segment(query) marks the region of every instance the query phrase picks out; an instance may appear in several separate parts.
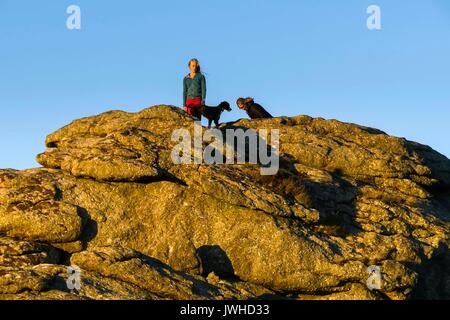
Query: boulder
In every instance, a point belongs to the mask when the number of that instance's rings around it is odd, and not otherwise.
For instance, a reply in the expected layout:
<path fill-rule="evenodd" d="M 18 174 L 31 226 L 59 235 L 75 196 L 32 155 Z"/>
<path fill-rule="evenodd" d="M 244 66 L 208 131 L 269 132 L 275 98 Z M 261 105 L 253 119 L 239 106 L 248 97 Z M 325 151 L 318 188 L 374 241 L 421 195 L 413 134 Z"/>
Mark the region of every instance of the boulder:
<path fill-rule="evenodd" d="M 261 164 L 175 164 L 170 156 L 177 141 L 172 141 L 172 132 L 183 128 L 193 135 L 195 128 L 192 118 L 178 108 L 170 106 L 155 106 L 136 113 L 113 111 L 75 121 L 46 138 L 46 151 L 36 157 L 43 168 L 20 171 L 0 169 L 0 269 L 3 299 L 249 299 L 274 296 L 295 299 L 442 299 L 450 297 L 450 258 L 449 251 L 450 217 L 450 160 L 427 146 L 392 136 L 378 130 L 348 123 L 305 116 L 240 121 L 220 125 L 222 133 L 229 129 L 280 130 L 279 149 L 280 167 L 276 175 L 261 176 Z M 65 284 L 68 265 L 77 265 L 81 271 L 82 286 L 79 291 L 69 290 Z M 367 287 L 368 267 L 380 268 L 380 289 Z"/>

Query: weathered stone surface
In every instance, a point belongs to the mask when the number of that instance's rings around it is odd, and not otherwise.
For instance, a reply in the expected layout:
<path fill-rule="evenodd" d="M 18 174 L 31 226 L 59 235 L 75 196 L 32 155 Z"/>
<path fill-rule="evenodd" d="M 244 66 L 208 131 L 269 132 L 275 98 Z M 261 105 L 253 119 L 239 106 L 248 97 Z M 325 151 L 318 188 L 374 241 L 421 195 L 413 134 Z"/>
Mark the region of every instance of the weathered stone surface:
<path fill-rule="evenodd" d="M 119 280 L 133 285 L 153 294 L 160 299 L 176 299 L 180 300 L 187 299 L 233 299 L 254 297 L 255 295 L 249 292 L 244 292 L 245 285 L 237 285 L 230 283 L 217 281 L 214 285 L 210 284 L 202 277 L 190 275 L 182 272 L 178 272 L 156 260 L 143 256 L 136 251 L 120 247 L 98 247 L 72 256 L 71 263 L 80 267 L 84 270 L 91 271 L 106 277 Z M 261 294 L 270 294 L 272 291 L 256 286 L 247 286 L 247 290 L 255 290 Z"/>
<path fill-rule="evenodd" d="M 21 267 L 30 266 L 47 263 L 56 264 L 59 262 L 61 256 L 57 249 L 50 246 L 31 242 L 15 240 L 7 237 L 0 237 L 0 267 Z"/>
<path fill-rule="evenodd" d="M 272 120 L 265 120 L 251 121 L 245 120 L 235 123 L 235 125 L 253 128 L 263 127 L 268 129 L 273 128 L 279 129 L 282 137 L 280 145 L 281 152 L 294 158 L 297 162 L 313 168 L 323 169 L 329 172 L 340 172 L 345 175 L 364 180 L 371 181 L 376 177 L 404 179 L 408 179 L 428 186 L 438 184 L 450 186 L 450 173 L 448 165 L 448 159 L 427 146 L 390 136 L 379 130 L 333 120 L 316 119 L 306 116 L 298 116 L 290 118 L 283 117 Z"/>
<path fill-rule="evenodd" d="M 55 264 L 39 264 L 32 266 L 24 266 L 20 268 L 0 266 L 0 299 L 42 299 L 47 300 L 60 299 L 91 300 L 132 299 L 141 300 L 194 299 L 198 300 L 209 299 L 243 299 L 254 298 L 260 295 L 275 295 L 272 291 L 259 286 L 240 282 L 230 282 L 219 279 L 213 284 L 208 283 L 204 278 L 177 271 L 158 261 L 144 256 L 136 251 L 120 247 L 100 247 L 74 254 L 71 258 L 72 266 L 77 266 L 80 271 L 80 289 L 70 290 L 67 286 L 67 281 L 69 277 L 67 266 Z"/>
<path fill-rule="evenodd" d="M 0 231 L 11 237 L 17 237 L 21 239 L 43 241 L 64 242 L 76 240 L 80 235 L 82 227 L 82 220 L 78 213 L 78 208 L 71 204 L 57 200 L 58 196 L 58 190 L 54 184 L 51 176 L 45 172 L 37 170 L 31 170 L 27 172 L 20 172 L 12 170 L 2 170 L 0 173 Z"/>
<path fill-rule="evenodd" d="M 33 291 L 38 292 L 44 290 L 46 283 L 48 280 L 47 278 L 37 273 L 32 270 L 24 269 L 6 269 L 0 268 L 0 294 L 15 294 L 20 293 L 26 291 Z"/>
<path fill-rule="evenodd" d="M 297 299 L 401 299 L 416 298 L 441 299 L 450 297 L 450 266 L 449 243 L 450 217 L 450 161 L 429 147 L 388 135 L 378 130 L 332 120 L 314 119 L 306 116 L 250 121 L 244 119 L 220 128 L 280 129 L 280 170 L 276 176 L 261 177 L 259 165 L 175 165 L 170 157 L 173 146 L 171 135 L 175 129 L 184 128 L 193 133 L 194 129 L 192 119 L 176 107 L 158 106 L 136 113 L 114 111 L 78 120 L 48 136 L 46 151 L 37 157 L 44 168 L 23 171 L 0 170 L 0 232 L 7 236 L 0 243 L 0 262 L 4 288 L 0 298 L 56 299 L 244 299 L 276 295 Z M 65 285 L 67 274 L 64 264 L 77 264 L 82 270 L 82 292 L 70 292 Z M 379 265 L 382 275 L 381 290 L 370 291 L 366 286 L 368 266 Z"/>

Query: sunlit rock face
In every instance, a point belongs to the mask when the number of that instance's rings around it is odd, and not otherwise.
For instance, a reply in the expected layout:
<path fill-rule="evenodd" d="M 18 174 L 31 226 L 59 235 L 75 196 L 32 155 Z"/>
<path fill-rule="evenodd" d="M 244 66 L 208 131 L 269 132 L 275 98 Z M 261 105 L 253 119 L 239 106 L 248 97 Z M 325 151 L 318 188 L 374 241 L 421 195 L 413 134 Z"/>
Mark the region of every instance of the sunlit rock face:
<path fill-rule="evenodd" d="M 226 130 L 278 130 L 279 168 L 275 175 L 261 175 L 261 165 L 257 163 L 208 164 L 204 163 L 174 164 L 172 151 L 178 142 L 171 136 L 176 129 L 186 129 L 194 140 L 195 126 L 192 118 L 176 107 L 156 106 L 137 113 L 113 111 L 75 121 L 47 137 L 45 151 L 36 158 L 43 167 L 24 171 L 0 170 L 0 299 L 248 299 L 270 297 L 300 299 L 450 299 L 450 258 L 449 251 L 450 209 L 450 161 L 430 147 L 388 135 L 378 130 L 332 120 L 316 119 L 305 116 L 287 117 L 253 121 L 245 120 L 224 124 L 217 128 L 225 134 Z M 79 268 L 79 286 L 75 290 L 69 287 L 68 265 Z M 368 285 L 371 276 L 367 269 L 377 266 L 381 276 L 378 289 Z M 201 147 L 204 151 L 209 143 L 203 139 Z"/>

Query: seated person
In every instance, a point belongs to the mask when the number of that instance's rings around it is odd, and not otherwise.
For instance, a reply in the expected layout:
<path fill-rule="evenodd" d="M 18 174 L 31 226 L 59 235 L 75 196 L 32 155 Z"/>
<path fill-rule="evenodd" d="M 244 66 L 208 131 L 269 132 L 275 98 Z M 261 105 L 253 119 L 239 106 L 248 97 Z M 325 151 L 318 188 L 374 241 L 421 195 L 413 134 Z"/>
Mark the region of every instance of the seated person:
<path fill-rule="evenodd" d="M 237 101 L 237 106 L 241 109 L 246 111 L 248 115 L 251 119 L 272 118 L 274 117 L 264 109 L 260 104 L 256 103 L 255 103 L 253 98 L 239 98 Z"/>

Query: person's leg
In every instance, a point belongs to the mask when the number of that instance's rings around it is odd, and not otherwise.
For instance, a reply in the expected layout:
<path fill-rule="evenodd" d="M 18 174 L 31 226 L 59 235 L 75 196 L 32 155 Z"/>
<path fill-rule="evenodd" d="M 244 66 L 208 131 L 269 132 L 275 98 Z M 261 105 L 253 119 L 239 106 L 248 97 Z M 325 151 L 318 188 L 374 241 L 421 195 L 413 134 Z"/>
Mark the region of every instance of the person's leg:
<path fill-rule="evenodd" d="M 184 111 L 189 114 L 191 115 L 191 111 L 192 101 L 191 99 L 186 99 L 186 106 L 184 107 Z"/>
<path fill-rule="evenodd" d="M 194 99 L 187 99 L 186 102 L 186 109 L 185 111 L 189 114 L 193 116 L 196 116 L 193 111 L 192 107 L 201 105 L 202 103 L 201 98 L 196 98 Z"/>

